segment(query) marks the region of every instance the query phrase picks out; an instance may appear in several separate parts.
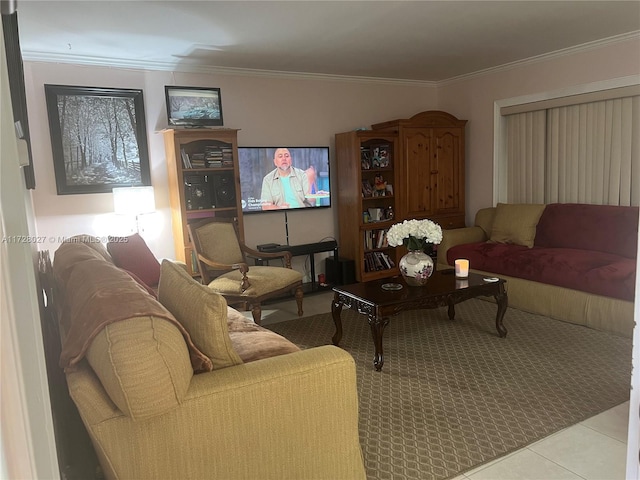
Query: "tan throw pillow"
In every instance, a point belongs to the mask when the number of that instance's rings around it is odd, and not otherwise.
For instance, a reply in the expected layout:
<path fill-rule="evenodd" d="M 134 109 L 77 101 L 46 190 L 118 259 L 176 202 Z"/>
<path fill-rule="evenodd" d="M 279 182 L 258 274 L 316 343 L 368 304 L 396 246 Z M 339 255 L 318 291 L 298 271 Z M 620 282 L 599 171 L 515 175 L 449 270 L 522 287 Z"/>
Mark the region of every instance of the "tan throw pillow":
<path fill-rule="evenodd" d="M 179 265 L 166 259 L 162 261 L 158 297 L 161 304 L 170 311 L 189 333 L 194 345 L 212 360 L 214 370 L 244 363 L 233 348 L 229 335 L 227 320 L 227 304 L 224 298 L 207 287 L 197 282 Z"/>
<path fill-rule="evenodd" d="M 491 233 L 490 241 L 500 243 L 513 244 L 525 246 L 533 248 L 537 224 L 545 208 L 545 204 L 508 204 L 498 203 Z"/>

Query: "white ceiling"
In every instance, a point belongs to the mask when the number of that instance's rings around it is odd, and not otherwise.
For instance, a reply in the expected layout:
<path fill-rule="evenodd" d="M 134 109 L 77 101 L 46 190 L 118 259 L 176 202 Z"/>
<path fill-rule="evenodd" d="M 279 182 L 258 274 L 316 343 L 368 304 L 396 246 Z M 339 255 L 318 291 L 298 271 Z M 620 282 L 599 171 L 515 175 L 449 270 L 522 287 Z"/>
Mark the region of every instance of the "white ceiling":
<path fill-rule="evenodd" d="M 640 31 L 640 1 L 285 1 L 107 1 L 56 1 L 18 0 L 18 19 L 24 60 L 47 60 L 89 64 L 106 64 L 178 71 L 217 68 L 258 70 L 428 81 L 440 81 L 585 44 L 625 38 Z"/>

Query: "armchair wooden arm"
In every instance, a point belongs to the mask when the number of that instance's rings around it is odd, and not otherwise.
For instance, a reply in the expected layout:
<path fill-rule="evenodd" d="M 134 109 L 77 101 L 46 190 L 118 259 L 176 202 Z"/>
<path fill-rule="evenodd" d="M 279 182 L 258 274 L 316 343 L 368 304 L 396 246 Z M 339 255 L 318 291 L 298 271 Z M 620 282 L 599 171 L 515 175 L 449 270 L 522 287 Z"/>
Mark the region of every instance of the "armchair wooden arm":
<path fill-rule="evenodd" d="M 198 260 L 201 261 L 213 269 L 223 271 L 239 270 L 243 273 L 247 272 L 249 267 L 247 263 L 243 263 L 225 264 L 213 261 L 209 259 L 201 254 L 198 254 Z"/>
<path fill-rule="evenodd" d="M 283 258 L 285 263 L 285 267 L 291 269 L 292 254 L 288 251 L 284 251 L 276 252 L 271 253 L 258 251 L 247 246 L 244 243 L 240 242 L 240 246 L 244 253 L 248 256 L 252 258 L 265 259 L 274 259 Z"/>
<path fill-rule="evenodd" d="M 241 291 L 243 292 L 248 289 L 251 285 L 247 276 L 248 270 L 249 272 L 249 267 L 247 263 L 224 264 L 212 261 L 200 254 L 198 254 L 199 261 L 216 270 L 230 271 L 235 270 L 239 270 L 242 274 L 241 287 Z"/>

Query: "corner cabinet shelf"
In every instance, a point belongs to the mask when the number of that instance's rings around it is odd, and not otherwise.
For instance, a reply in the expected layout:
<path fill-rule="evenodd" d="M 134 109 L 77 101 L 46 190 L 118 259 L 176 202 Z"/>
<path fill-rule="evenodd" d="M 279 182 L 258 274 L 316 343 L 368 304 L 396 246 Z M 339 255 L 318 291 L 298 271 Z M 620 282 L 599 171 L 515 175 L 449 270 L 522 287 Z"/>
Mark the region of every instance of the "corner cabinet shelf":
<path fill-rule="evenodd" d="M 340 237 L 340 255 L 355 260 L 355 272 L 357 281 L 366 281 L 399 275 L 398 264 L 399 258 L 397 249 L 388 245 L 386 238 L 386 232 L 391 225 L 395 223 L 398 176 L 394 163 L 397 157 L 398 139 L 396 134 L 382 132 L 362 131 L 353 131 L 336 134 L 335 138 L 338 187 L 338 210 Z"/>
<path fill-rule="evenodd" d="M 202 129 L 167 129 L 163 131 L 168 168 L 169 189 L 173 231 L 177 260 L 185 262 L 191 275 L 197 275 L 197 268 L 188 233 L 187 223 L 205 218 L 217 216 L 228 217 L 237 217 L 240 236 L 244 239 L 243 221 L 240 200 L 240 186 L 238 166 L 237 129 Z"/>

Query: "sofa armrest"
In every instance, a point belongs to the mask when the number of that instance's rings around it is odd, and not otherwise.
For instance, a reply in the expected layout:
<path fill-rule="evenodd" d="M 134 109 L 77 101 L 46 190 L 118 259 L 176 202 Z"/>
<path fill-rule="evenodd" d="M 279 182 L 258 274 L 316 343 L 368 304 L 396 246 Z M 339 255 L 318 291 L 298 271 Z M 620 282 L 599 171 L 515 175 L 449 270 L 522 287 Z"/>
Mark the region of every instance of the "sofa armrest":
<path fill-rule="evenodd" d="M 454 229 L 443 230 L 443 237 L 441 242 L 438 247 L 437 254 L 437 269 L 451 268 L 447 261 L 447 251 L 454 246 L 463 244 L 487 241 L 487 236 L 484 230 L 478 226 Z"/>
<path fill-rule="evenodd" d="M 294 478 L 338 478 L 365 479 L 365 473 L 358 435 L 358 403 L 354 360 L 347 352 L 335 346 L 323 346 L 193 376 L 187 393 L 180 406 L 169 412 L 142 422 L 135 422 L 107 405 L 95 405 L 101 402 L 111 402 L 100 394 L 101 385 L 87 379 L 69 378 L 70 389 L 93 440 L 108 478 L 252 478 L 271 479 Z M 93 395 L 86 391 L 92 388 L 98 389 Z M 72 385 L 81 380 L 83 385 Z"/>

